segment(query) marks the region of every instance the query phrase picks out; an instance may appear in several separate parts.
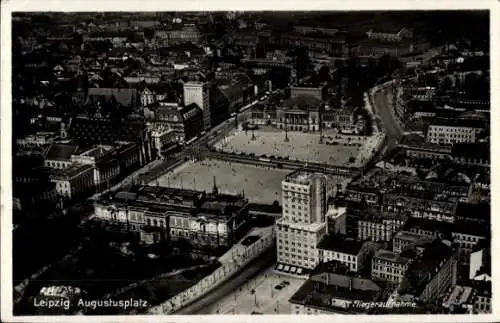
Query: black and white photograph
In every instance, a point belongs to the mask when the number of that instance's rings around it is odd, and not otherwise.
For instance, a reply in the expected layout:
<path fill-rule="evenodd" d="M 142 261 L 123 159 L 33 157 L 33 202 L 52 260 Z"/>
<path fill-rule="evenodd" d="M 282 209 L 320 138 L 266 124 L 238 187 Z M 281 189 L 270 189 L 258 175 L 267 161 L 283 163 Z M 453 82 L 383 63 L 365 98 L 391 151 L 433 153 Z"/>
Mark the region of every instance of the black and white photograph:
<path fill-rule="evenodd" d="M 488 9 L 366 10 L 306 9 L 268 10 L 139 10 L 120 11 L 118 3 L 115 10 L 102 11 L 82 4 L 82 11 L 47 10 L 11 10 L 8 50 L 9 78 L 7 88 L 12 99 L 2 102 L 2 117 L 8 108 L 7 133 L 2 120 L 2 195 L 2 221 L 2 235 L 9 235 L 10 250 L 2 247 L 2 264 L 8 263 L 11 278 L 2 287 L 2 294 L 11 299 L 11 317 L 34 317 L 51 322 L 51 317 L 143 316 L 242 315 L 335 315 L 367 314 L 372 315 L 468 315 L 493 314 L 491 190 L 491 125 L 492 101 L 490 57 L 500 57 L 491 50 L 492 11 Z M 4 173 L 4 159 L 10 159 L 8 173 Z"/>

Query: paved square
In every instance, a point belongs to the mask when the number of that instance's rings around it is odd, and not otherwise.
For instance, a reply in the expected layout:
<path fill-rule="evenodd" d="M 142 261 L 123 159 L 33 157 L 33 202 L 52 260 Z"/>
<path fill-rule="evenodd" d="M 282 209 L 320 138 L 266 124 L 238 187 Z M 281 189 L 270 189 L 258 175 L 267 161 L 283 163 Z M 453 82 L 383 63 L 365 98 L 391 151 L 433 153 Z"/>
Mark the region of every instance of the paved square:
<path fill-rule="evenodd" d="M 289 142 L 285 141 L 285 132 L 280 130 L 264 128 L 254 131 L 255 140 L 252 140 L 252 131 L 237 130 L 228 137 L 222 140 L 215 145 L 216 148 L 221 149 L 225 152 L 240 153 L 252 153 L 258 156 L 273 156 L 288 157 L 293 160 L 316 162 L 325 164 L 343 166 L 355 166 L 362 162 L 359 157 L 363 147 L 343 145 L 341 140 L 338 140 L 339 144 L 335 145 L 319 144 L 320 135 L 317 133 L 288 132 Z M 352 156 L 357 160 L 354 163 L 349 161 Z"/>
<path fill-rule="evenodd" d="M 204 160 L 196 162 L 188 162 L 159 178 L 158 183 L 161 186 L 166 186 L 189 189 L 199 190 L 212 191 L 214 176 L 215 176 L 219 193 L 239 194 L 244 190 L 245 195 L 251 202 L 271 204 L 276 200 L 281 204 L 281 182 L 292 170 L 287 170 L 234 163 L 217 160 Z M 156 185 L 156 180 L 148 184 L 151 185 Z"/>

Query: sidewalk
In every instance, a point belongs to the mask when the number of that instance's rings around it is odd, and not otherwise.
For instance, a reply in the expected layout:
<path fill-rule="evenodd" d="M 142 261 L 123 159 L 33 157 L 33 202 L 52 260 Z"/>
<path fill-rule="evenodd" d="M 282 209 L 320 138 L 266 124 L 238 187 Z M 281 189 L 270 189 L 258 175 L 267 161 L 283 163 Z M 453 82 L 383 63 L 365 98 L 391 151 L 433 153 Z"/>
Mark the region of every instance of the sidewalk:
<path fill-rule="evenodd" d="M 250 314 L 254 312 L 265 314 L 290 314 L 291 310 L 291 306 L 288 301 L 307 279 L 283 274 L 274 270 L 274 265 L 247 282 L 245 285 L 226 296 L 217 303 L 211 306 L 204 312 L 208 314 Z M 286 281 L 290 284 L 280 289 L 274 288 L 284 281 Z"/>

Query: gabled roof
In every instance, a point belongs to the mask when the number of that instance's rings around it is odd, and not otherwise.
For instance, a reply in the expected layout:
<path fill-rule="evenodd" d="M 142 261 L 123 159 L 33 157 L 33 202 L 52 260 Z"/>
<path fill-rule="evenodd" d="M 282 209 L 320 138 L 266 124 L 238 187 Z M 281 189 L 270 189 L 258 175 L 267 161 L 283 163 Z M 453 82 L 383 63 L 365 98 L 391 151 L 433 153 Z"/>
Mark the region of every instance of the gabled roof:
<path fill-rule="evenodd" d="M 71 155 L 75 153 L 78 149 L 78 146 L 76 145 L 65 144 L 53 143 L 46 152 L 45 157 L 48 160 L 68 161 L 71 159 Z"/>

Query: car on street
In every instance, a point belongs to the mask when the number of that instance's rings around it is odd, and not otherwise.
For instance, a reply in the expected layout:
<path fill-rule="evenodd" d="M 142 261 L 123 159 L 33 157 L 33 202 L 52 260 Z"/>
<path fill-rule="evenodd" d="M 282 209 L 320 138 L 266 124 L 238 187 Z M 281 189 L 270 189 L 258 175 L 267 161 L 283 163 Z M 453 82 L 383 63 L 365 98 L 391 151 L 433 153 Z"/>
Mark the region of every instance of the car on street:
<path fill-rule="evenodd" d="M 276 290 L 280 290 L 284 288 L 282 285 L 277 285 L 274 287 Z"/>

